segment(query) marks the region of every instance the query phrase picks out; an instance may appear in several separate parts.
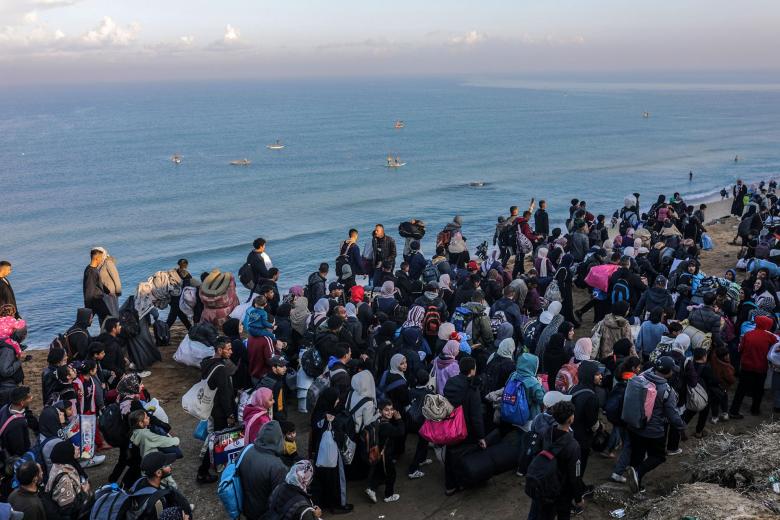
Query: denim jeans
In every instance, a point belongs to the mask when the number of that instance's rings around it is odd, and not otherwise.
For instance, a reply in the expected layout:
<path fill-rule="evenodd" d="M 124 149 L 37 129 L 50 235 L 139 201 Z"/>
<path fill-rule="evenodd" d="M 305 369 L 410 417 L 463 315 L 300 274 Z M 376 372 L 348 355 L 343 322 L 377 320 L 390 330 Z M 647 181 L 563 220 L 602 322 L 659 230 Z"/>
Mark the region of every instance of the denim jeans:
<path fill-rule="evenodd" d="M 612 472 L 622 476 L 630 463 L 631 453 L 631 444 L 630 437 L 626 428 L 616 427 L 619 431 L 620 438 L 622 441 L 622 448 Z"/>

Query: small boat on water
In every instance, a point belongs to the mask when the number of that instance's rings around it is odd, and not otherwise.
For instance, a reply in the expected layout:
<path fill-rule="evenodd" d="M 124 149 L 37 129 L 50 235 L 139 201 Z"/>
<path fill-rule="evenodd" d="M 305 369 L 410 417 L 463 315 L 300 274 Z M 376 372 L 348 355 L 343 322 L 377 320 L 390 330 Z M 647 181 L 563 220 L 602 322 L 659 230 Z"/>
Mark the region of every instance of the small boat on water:
<path fill-rule="evenodd" d="M 245 158 L 243 159 L 230 161 L 230 165 L 241 166 L 247 166 L 251 164 L 251 161 Z"/>
<path fill-rule="evenodd" d="M 650 113 L 646 111 L 644 111 L 642 115 L 643 115 L 643 118 L 647 118 L 646 119 L 650 117 Z"/>
<path fill-rule="evenodd" d="M 285 147 L 284 143 L 283 145 L 279 139 L 275 143 L 267 145 L 266 147 L 271 150 L 281 150 L 285 148 Z"/>
<path fill-rule="evenodd" d="M 388 155 L 385 166 L 388 168 L 398 168 L 402 167 L 406 165 L 406 162 L 401 162 L 399 157 L 397 157 L 393 158 L 392 156 Z"/>
<path fill-rule="evenodd" d="M 394 128 L 397 129 L 401 129 L 405 127 L 405 125 L 404 121 L 400 120 L 396 120 L 394 124 Z"/>
<path fill-rule="evenodd" d="M 178 154 L 176 154 L 171 157 L 171 161 L 175 164 L 177 165 L 181 164 L 182 160 L 182 156 Z"/>
<path fill-rule="evenodd" d="M 469 183 L 470 188 L 471 187 L 483 187 L 485 183 L 482 181 L 473 181 Z"/>

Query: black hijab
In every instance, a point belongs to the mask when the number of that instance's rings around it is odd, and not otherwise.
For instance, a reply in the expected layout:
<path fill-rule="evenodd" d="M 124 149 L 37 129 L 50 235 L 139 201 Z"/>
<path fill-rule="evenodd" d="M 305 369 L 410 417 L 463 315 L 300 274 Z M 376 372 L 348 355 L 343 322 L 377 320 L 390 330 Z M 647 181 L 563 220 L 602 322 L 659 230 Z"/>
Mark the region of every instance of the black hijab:
<path fill-rule="evenodd" d="M 51 406 L 44 407 L 39 418 L 39 433 L 46 439 L 60 436 L 59 432 L 63 426 L 60 422 L 59 415 L 59 411 L 58 407 L 60 406 L 64 409 L 66 405 L 62 402 L 58 402 Z"/>
<path fill-rule="evenodd" d="M 75 448 L 73 444 L 68 441 L 61 441 L 56 444 L 52 450 L 50 458 L 53 463 L 73 466 L 81 476 L 86 477 L 86 474 L 75 457 Z"/>
<path fill-rule="evenodd" d="M 223 333 L 231 339 L 240 338 L 239 327 L 240 323 L 238 319 L 234 318 L 230 318 L 225 321 L 222 327 Z"/>
<path fill-rule="evenodd" d="M 333 387 L 329 387 L 324 390 L 317 400 L 315 407 L 312 413 L 312 425 L 313 427 L 322 420 L 325 416 L 327 414 L 335 415 L 337 403 L 339 396 L 339 391 Z"/>

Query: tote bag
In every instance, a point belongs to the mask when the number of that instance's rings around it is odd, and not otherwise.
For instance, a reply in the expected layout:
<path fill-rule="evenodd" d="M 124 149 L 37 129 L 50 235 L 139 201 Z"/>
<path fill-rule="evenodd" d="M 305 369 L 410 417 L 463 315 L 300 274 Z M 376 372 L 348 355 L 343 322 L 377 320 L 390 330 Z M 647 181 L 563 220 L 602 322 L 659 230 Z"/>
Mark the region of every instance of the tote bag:
<path fill-rule="evenodd" d="M 458 444 L 466 439 L 468 434 L 462 405 L 453 410 L 452 414 L 448 418 L 441 421 L 433 421 L 426 419 L 418 434 L 434 444 L 441 445 L 451 445 Z"/>
<path fill-rule="evenodd" d="M 214 367 L 206 378 L 192 386 L 182 397 L 182 406 L 185 411 L 191 415 L 201 420 L 204 420 L 210 417 L 213 406 L 216 389 L 211 389 L 208 384 L 208 381 L 217 369 L 224 365 L 218 365 Z"/>

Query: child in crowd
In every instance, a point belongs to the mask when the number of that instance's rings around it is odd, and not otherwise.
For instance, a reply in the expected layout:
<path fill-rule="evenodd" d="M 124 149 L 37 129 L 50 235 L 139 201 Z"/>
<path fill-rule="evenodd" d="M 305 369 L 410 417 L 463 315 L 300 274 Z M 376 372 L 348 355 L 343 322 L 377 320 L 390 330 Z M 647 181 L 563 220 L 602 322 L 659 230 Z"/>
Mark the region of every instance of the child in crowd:
<path fill-rule="evenodd" d="M 296 428 L 294 423 L 289 421 L 281 421 L 280 424 L 284 437 L 283 444 L 283 452 L 280 459 L 289 467 L 302 458 L 298 455 L 296 438 L 297 438 Z"/>
<path fill-rule="evenodd" d="M 149 429 L 150 421 L 148 413 L 143 410 L 135 410 L 129 414 L 129 420 L 132 430 L 130 440 L 134 448 L 137 449 L 141 460 L 149 453 L 155 451 L 159 451 L 169 454 L 175 454 L 179 459 L 184 457 L 179 447 L 180 441 L 178 437 L 174 437 L 167 435 L 158 435 Z M 177 489 L 177 484 L 170 475 L 162 481 L 170 488 Z"/>
<path fill-rule="evenodd" d="M 266 336 L 275 339 L 273 332 L 274 324 L 269 321 L 267 312 L 265 309 L 267 305 L 267 300 L 265 296 L 258 296 L 254 298 L 252 306 L 246 312 L 243 323 L 244 329 L 253 337 Z"/>
<path fill-rule="evenodd" d="M 386 399 L 381 399 L 378 404 L 380 415 L 377 425 L 379 445 L 381 456 L 371 467 L 369 473 L 368 488 L 364 491 L 373 503 L 377 502 L 376 489 L 384 482 L 385 492 L 384 502 L 394 502 L 400 499 L 400 495 L 394 492 L 396 476 L 394 447 L 398 438 L 404 438 L 405 428 L 400 413 L 394 409 L 392 402 Z"/>

